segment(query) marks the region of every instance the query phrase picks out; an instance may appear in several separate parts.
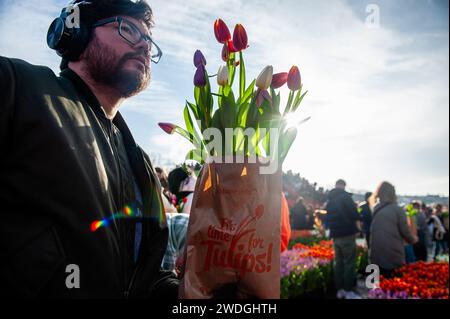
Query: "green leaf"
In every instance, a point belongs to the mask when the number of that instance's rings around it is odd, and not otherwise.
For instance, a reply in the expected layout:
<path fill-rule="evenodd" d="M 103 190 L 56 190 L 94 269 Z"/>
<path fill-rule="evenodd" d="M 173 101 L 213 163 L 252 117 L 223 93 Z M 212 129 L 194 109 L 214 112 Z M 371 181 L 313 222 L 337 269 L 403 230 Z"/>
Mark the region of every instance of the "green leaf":
<path fill-rule="evenodd" d="M 246 78 L 245 75 L 245 67 L 244 62 L 243 55 L 242 51 L 239 52 L 239 56 L 240 66 L 239 64 L 240 70 L 240 84 L 239 97 L 240 101 L 242 99 L 244 95 Z"/>
<path fill-rule="evenodd" d="M 192 137 L 193 137 L 193 141 L 195 142 L 196 147 L 203 146 L 203 140 L 202 136 L 198 132 L 195 126 L 189 111 L 188 105 L 187 103 L 184 109 L 184 117 L 187 130 Z"/>
<path fill-rule="evenodd" d="M 235 127 L 236 119 L 235 121 L 236 113 L 236 107 L 234 95 L 230 87 L 229 88 L 228 86 L 224 88 L 224 97 L 222 101 L 223 105 L 222 106 L 222 123 L 225 129 L 226 128 L 233 128 Z"/>
<path fill-rule="evenodd" d="M 194 116 L 196 120 L 200 120 L 199 114 L 198 110 L 199 112 L 197 105 L 193 104 L 188 101 L 186 101 L 187 104 L 191 110 L 194 115 Z"/>
<path fill-rule="evenodd" d="M 297 136 L 297 129 L 294 127 L 290 127 L 286 132 L 286 133 L 281 136 L 280 141 L 279 147 L 280 155 L 280 163 L 282 164 L 284 161 L 291 147 Z"/>
<path fill-rule="evenodd" d="M 186 139 L 194 145 L 195 145 L 193 137 L 191 134 L 182 128 L 178 126 L 175 129 L 175 133 L 179 134 L 180 135 Z"/>
<path fill-rule="evenodd" d="M 253 94 L 254 88 L 254 86 L 256 82 L 256 80 L 253 80 L 251 84 L 249 86 L 245 91 L 243 95 L 238 101 L 239 104 L 242 105 L 248 103 L 251 98 Z"/>
<path fill-rule="evenodd" d="M 236 119 L 237 120 L 236 127 L 245 127 L 246 121 L 247 123 L 247 118 L 250 105 L 249 103 L 244 103 L 246 104 L 241 105 L 238 112 Z"/>
<path fill-rule="evenodd" d="M 296 103 L 294 103 L 293 110 L 294 113 L 298 108 L 303 99 L 308 92 L 307 90 L 303 95 L 300 96 L 300 97 Z"/>
<path fill-rule="evenodd" d="M 295 94 L 291 91 L 290 90 L 289 96 L 286 107 L 284 113 L 284 115 L 286 115 L 290 112 L 293 100 L 293 95 Z"/>
<path fill-rule="evenodd" d="M 232 87 L 234 82 L 235 76 L 235 68 L 236 70 L 235 63 L 235 53 L 231 53 L 229 56 L 228 64 L 229 72 L 229 82 L 231 87 Z"/>

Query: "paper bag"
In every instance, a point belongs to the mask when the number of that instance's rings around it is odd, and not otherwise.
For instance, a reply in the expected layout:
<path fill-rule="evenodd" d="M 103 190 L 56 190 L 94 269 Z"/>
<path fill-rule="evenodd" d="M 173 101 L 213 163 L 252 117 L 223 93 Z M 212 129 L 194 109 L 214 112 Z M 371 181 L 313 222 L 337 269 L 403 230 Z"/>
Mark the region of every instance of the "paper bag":
<path fill-rule="evenodd" d="M 228 298 L 243 298 L 276 299 L 280 298 L 280 237 L 281 205 L 281 169 L 273 174 L 262 174 L 260 171 L 261 163 L 249 163 L 247 158 L 244 164 L 215 163 L 205 164 L 198 179 L 190 216 L 187 239 L 185 273 L 180 285 L 180 298 L 197 299 L 216 298 L 220 290 L 227 286 L 235 288 Z"/>

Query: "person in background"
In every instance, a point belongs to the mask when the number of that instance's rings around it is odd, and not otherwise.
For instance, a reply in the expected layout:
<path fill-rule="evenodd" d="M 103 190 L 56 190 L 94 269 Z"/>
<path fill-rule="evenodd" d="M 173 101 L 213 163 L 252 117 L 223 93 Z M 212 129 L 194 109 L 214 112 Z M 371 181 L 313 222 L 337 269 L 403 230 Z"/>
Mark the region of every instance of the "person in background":
<path fill-rule="evenodd" d="M 289 242 L 291 235 L 291 228 L 289 218 L 289 206 L 285 195 L 282 191 L 281 198 L 281 229 L 280 252 L 284 252 L 288 247 Z"/>
<path fill-rule="evenodd" d="M 190 172 L 188 178 L 187 178 L 181 182 L 180 187 L 179 195 L 181 196 L 182 200 L 182 206 L 181 213 L 188 214 L 190 214 L 193 201 L 193 200 L 197 178 L 194 173 Z"/>
<path fill-rule="evenodd" d="M 439 240 L 438 243 L 437 250 L 438 250 L 436 254 L 448 254 L 449 249 L 448 245 L 449 243 L 449 239 L 448 218 L 448 212 L 444 213 L 443 210 L 443 206 L 440 204 L 436 204 L 435 209 L 435 214 L 439 219 L 444 229 L 444 232 L 442 240 Z"/>
<path fill-rule="evenodd" d="M 431 244 L 431 235 L 429 231 L 427 223 L 427 219 L 424 211 L 420 208 L 422 208 L 421 202 L 415 201 L 413 203 L 413 207 L 417 212 L 416 219 L 417 231 L 419 240 L 415 243 L 413 247 L 415 256 L 417 261 L 427 261 L 427 249 Z"/>
<path fill-rule="evenodd" d="M 370 250 L 370 230 L 372 218 L 372 214 L 371 209 L 369 203 L 369 199 L 372 195 L 372 193 L 368 191 L 365 195 L 365 201 L 360 204 L 359 207 L 360 212 L 361 216 L 362 226 L 362 231 L 364 235 L 368 247 Z"/>
<path fill-rule="evenodd" d="M 315 229 L 314 228 L 315 221 L 314 218 L 314 208 L 312 205 L 308 205 L 307 207 L 306 222 L 306 229 L 311 230 Z"/>
<path fill-rule="evenodd" d="M 161 186 L 161 196 L 164 207 L 165 214 L 166 213 L 175 213 L 177 212 L 176 208 L 172 203 L 172 195 L 169 190 L 169 186 L 167 174 L 164 169 L 163 169 L 159 167 L 155 167 L 155 171 L 160 182 Z"/>
<path fill-rule="evenodd" d="M 307 223 L 306 221 L 307 211 L 305 206 L 303 197 L 299 197 L 297 200 L 296 204 L 294 206 L 291 210 L 291 228 L 294 230 L 302 230 L 307 229 Z"/>
<path fill-rule="evenodd" d="M 177 213 L 170 213 L 166 215 L 169 233 L 169 238 L 167 247 L 162 263 L 162 269 L 170 271 L 177 271 L 176 267 L 178 263 L 177 262 L 183 255 L 185 247 L 186 241 L 189 218 L 189 214 Z"/>
<path fill-rule="evenodd" d="M 428 221 L 429 229 L 432 236 L 433 247 L 432 252 L 430 257 L 429 255 L 429 261 L 435 260 L 436 256 L 444 250 L 441 247 L 441 242 L 443 241 L 446 231 L 442 223 L 440 218 L 439 218 L 442 213 L 442 206 L 438 204 L 433 211 Z"/>
<path fill-rule="evenodd" d="M 172 195 L 170 192 L 169 187 L 168 176 L 166 172 L 163 168 L 159 167 L 155 167 L 155 170 L 158 178 L 160 182 L 162 188 L 162 192 L 169 201 L 171 201 L 172 197 Z"/>
<path fill-rule="evenodd" d="M 405 264 L 405 254 L 404 241 L 412 244 L 418 241 L 418 237 L 414 235 L 415 229 L 414 225 L 408 225 L 406 213 L 402 208 L 397 205 L 397 198 L 394 186 L 387 182 L 382 182 L 371 197 L 370 202 L 373 208 L 371 228 L 371 241 L 369 253 L 370 262 L 379 266 L 381 274 L 389 277 L 393 270 Z"/>
<path fill-rule="evenodd" d="M 336 182 L 335 187 L 328 195 L 328 201 L 326 205 L 326 221 L 330 230 L 330 236 L 333 240 L 333 245 L 335 257 L 334 264 L 335 285 L 336 285 L 338 299 L 361 299 L 353 290 L 356 283 L 356 263 L 357 259 L 356 240 L 356 234 L 358 231 L 356 223 L 359 219 L 359 215 L 351 194 L 345 191 L 346 185 L 345 181 L 341 179 Z"/>

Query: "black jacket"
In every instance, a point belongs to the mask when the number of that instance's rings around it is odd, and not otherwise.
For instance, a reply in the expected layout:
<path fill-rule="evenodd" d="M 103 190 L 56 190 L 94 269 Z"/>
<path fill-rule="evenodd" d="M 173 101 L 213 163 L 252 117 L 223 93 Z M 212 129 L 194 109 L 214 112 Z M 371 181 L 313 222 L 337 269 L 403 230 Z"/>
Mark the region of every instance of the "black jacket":
<path fill-rule="evenodd" d="M 361 213 L 360 213 L 362 224 L 362 230 L 364 234 L 369 234 L 370 232 L 371 223 L 372 219 L 372 213 L 369 204 L 366 202 L 365 202 L 360 205 Z"/>
<path fill-rule="evenodd" d="M 351 194 L 341 189 L 336 188 L 330 191 L 326 208 L 327 212 L 327 224 L 330 230 L 330 236 L 333 238 L 353 235 L 359 231 L 356 226 L 356 222 L 359 218 L 356 206 L 352 199 Z"/>
<path fill-rule="evenodd" d="M 160 194 L 160 186 L 148 157 L 136 144 L 120 113 L 111 121 L 107 119 L 97 100 L 87 86 L 75 73 L 68 69 L 58 77 L 47 67 L 35 66 L 20 60 L 0 57 L 0 296 L 81 298 L 96 297 L 104 298 L 145 297 L 153 296 L 158 287 L 170 287 L 166 292 L 175 297 L 177 281 L 169 274 L 159 270 L 167 244 L 168 232 Z M 125 218 L 112 220 L 109 226 L 91 231 L 92 221 L 101 220 L 121 211 L 135 199 L 133 177 L 143 197 L 142 218 Z M 76 264 L 80 271 L 80 288 L 68 288 L 66 266 Z M 142 224 L 142 238 L 136 264 L 133 259 L 133 251 L 136 221 Z"/>
<path fill-rule="evenodd" d="M 292 208 L 291 213 L 291 229 L 296 230 L 301 230 L 308 229 L 307 221 L 306 218 L 307 214 L 307 210 L 303 203 L 298 203 Z"/>

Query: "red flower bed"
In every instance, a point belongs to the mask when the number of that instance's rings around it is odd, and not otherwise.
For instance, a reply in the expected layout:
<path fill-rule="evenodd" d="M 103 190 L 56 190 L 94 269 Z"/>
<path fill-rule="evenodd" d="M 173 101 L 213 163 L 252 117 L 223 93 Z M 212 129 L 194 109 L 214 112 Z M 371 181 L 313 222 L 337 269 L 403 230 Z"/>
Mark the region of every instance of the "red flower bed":
<path fill-rule="evenodd" d="M 436 262 L 418 262 L 416 263 L 407 265 L 402 267 L 395 272 L 395 278 L 389 278 L 380 277 L 380 288 L 386 292 L 406 292 L 409 297 L 415 298 L 426 299 L 430 298 L 437 299 L 449 299 L 449 267 L 448 263 Z"/>
<path fill-rule="evenodd" d="M 331 262 L 334 258 L 334 251 L 332 246 L 333 242 L 331 241 L 321 241 L 321 242 L 312 246 L 308 246 L 300 243 L 294 245 L 292 249 L 299 250 L 300 250 L 299 255 L 299 257 L 312 257 L 316 258 L 325 259 Z"/>

